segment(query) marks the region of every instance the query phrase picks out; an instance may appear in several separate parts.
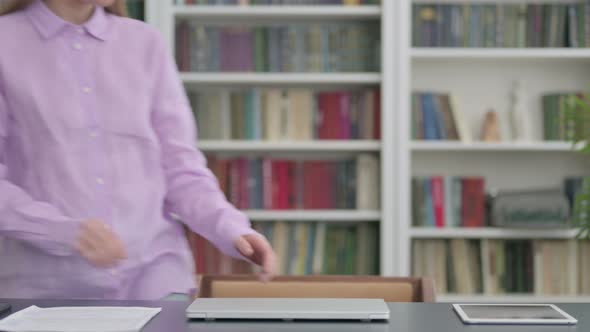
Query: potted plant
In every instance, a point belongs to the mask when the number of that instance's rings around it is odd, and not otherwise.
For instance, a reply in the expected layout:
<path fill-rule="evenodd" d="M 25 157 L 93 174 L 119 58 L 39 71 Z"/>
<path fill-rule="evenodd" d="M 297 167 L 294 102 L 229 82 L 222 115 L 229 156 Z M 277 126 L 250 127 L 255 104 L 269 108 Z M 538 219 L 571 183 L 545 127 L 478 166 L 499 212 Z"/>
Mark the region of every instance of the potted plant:
<path fill-rule="evenodd" d="M 584 154 L 590 157 L 590 94 L 569 95 L 565 110 L 567 119 L 572 123 L 575 130 L 575 134 L 567 138 L 572 142 L 574 147 L 579 153 Z M 590 239 L 590 177 L 585 177 L 582 183 L 580 190 L 576 196 L 573 208 L 571 221 L 573 227 L 579 229 L 578 238 Z"/>

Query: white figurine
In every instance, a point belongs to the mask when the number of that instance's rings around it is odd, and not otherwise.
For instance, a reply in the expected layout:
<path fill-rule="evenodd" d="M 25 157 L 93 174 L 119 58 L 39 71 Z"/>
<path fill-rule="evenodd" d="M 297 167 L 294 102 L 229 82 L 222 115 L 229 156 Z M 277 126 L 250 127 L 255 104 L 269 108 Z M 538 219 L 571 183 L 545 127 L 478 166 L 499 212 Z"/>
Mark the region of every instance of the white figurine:
<path fill-rule="evenodd" d="M 511 95 L 510 112 L 510 126 L 512 139 L 515 141 L 528 141 L 532 140 L 531 127 L 531 120 L 527 113 L 524 103 L 525 97 L 525 93 L 523 85 L 521 81 L 517 80 L 513 84 Z"/>

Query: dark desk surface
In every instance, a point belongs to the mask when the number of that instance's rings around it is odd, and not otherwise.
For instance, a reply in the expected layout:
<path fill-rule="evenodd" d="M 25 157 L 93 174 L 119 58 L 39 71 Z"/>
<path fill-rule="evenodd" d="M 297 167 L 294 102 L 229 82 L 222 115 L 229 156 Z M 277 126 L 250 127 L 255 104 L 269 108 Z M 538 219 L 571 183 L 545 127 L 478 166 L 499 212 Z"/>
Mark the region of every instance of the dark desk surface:
<path fill-rule="evenodd" d="M 590 331 L 590 304 L 560 304 L 558 305 L 580 321 L 577 326 L 465 326 L 459 320 L 449 304 L 417 304 L 395 303 L 390 304 L 391 318 L 389 322 L 366 323 L 358 322 L 247 322 L 186 322 L 184 311 L 188 304 L 184 302 L 165 301 L 155 302 L 129 301 L 122 302 L 110 301 L 94 301 L 4 300 L 0 302 L 7 302 L 13 305 L 13 312 L 34 304 L 41 307 L 60 306 L 136 306 L 161 307 L 163 311 L 147 325 L 143 332 L 272 332 L 301 332 L 305 331 L 322 332 L 429 332 L 538 332 L 565 332 Z"/>

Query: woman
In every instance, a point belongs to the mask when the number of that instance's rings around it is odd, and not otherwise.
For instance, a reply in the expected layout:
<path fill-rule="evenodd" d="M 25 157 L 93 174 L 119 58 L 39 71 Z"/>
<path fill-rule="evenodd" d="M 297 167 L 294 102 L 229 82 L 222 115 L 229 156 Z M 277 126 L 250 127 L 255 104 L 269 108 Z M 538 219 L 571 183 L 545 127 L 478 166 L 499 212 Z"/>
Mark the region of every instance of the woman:
<path fill-rule="evenodd" d="M 211 241 L 226 254 L 247 259 L 263 267 L 261 279 L 267 279 L 275 273 L 275 256 L 267 240 L 251 229 L 248 219 L 226 201 L 202 154 L 195 147 L 195 128 L 190 109 L 172 59 L 158 34 L 147 25 L 124 17 L 124 1 L 104 0 L 19 0 L 4 2 L 0 18 L 0 194 L 0 293 L 1 297 L 144 299 L 162 298 L 174 293 L 187 294 L 194 286 L 192 259 L 179 220 Z"/>

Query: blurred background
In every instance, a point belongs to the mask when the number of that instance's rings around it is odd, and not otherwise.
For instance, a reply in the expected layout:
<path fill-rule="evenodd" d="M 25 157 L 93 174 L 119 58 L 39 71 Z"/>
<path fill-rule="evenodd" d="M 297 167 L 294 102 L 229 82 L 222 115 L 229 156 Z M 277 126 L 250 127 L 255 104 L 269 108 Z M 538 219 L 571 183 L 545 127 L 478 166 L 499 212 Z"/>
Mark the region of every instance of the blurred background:
<path fill-rule="evenodd" d="M 177 61 L 198 124 L 199 143 L 229 200 L 249 215 L 257 229 L 269 238 L 281 259 L 282 275 L 347 275 L 426 276 L 434 279 L 439 301 L 565 302 L 590 301 L 590 245 L 586 238 L 590 227 L 590 172 L 587 139 L 590 135 L 590 113 L 585 92 L 590 90 L 590 1 L 530 0 L 437 0 L 149 0 L 128 2 L 130 15 L 160 29 Z M 198 274 L 250 273 L 248 266 L 223 256 L 201 237 L 189 234 Z"/>

